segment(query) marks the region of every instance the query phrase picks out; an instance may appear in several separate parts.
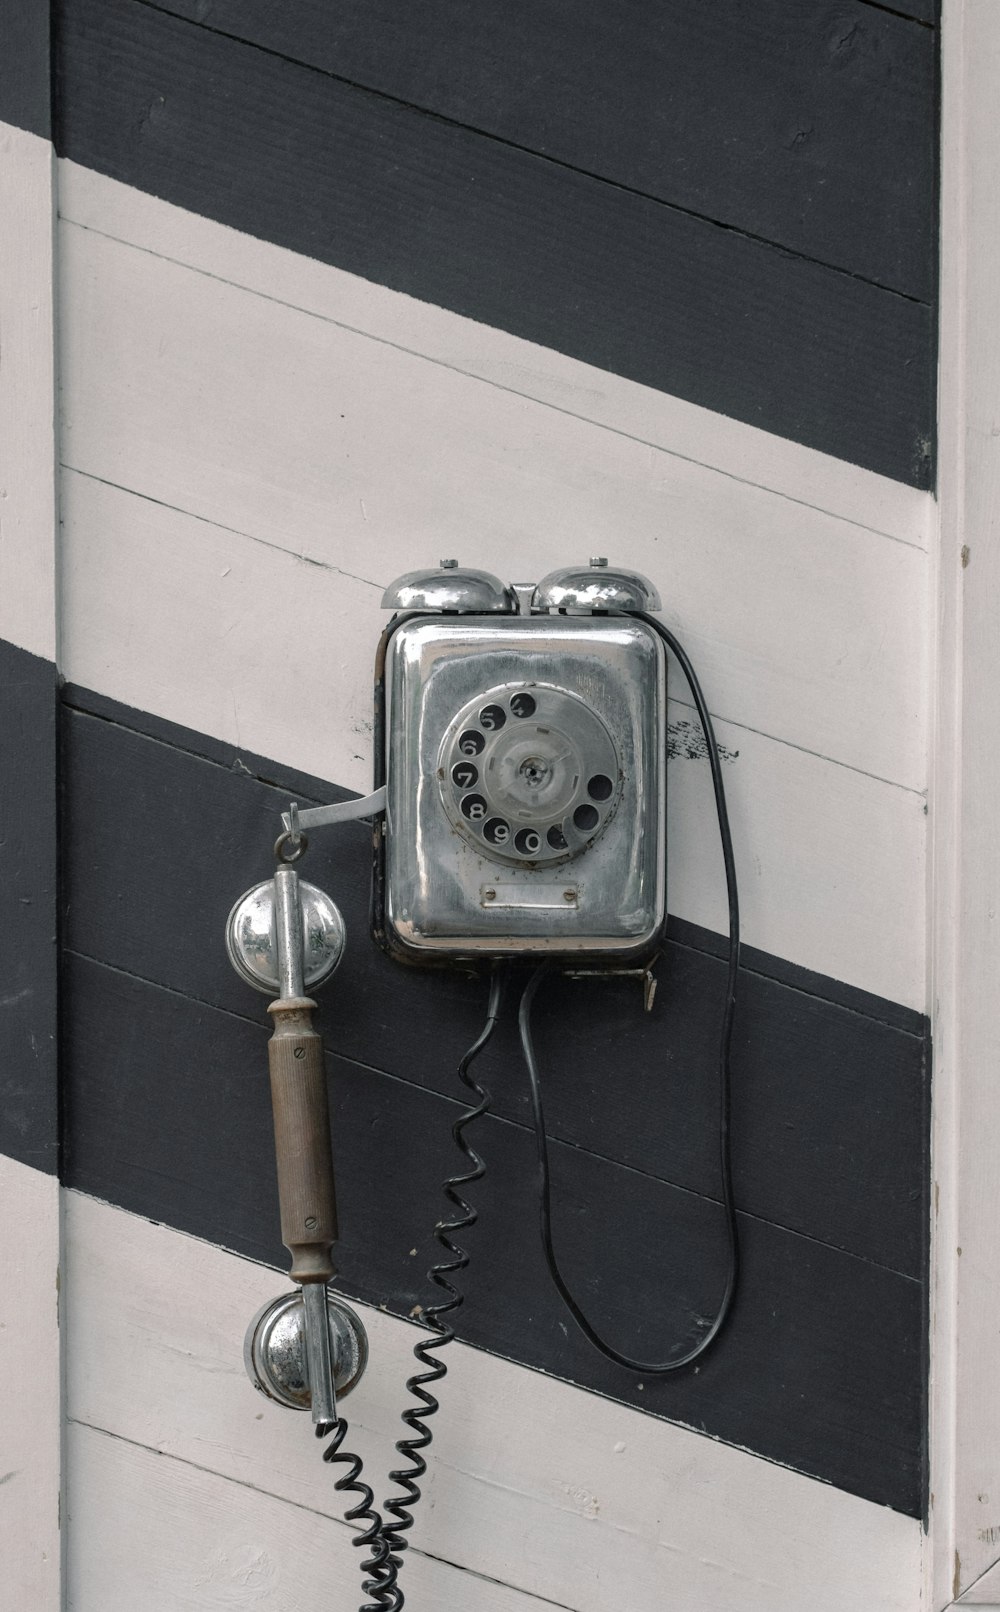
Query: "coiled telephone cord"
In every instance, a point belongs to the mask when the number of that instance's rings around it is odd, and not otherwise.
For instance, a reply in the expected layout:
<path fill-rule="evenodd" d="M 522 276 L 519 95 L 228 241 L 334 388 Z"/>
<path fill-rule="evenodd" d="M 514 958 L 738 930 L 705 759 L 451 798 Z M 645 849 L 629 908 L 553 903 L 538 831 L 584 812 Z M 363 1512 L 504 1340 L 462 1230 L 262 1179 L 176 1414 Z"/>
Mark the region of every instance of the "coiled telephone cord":
<path fill-rule="evenodd" d="M 419 1403 L 404 1410 L 401 1417 L 414 1436 L 397 1441 L 396 1449 L 410 1464 L 390 1472 L 389 1479 L 405 1492 L 386 1501 L 383 1510 L 396 1519 L 391 1524 L 375 1509 L 373 1491 L 363 1480 L 361 1458 L 341 1448 L 348 1429 L 344 1418 L 317 1426 L 317 1437 L 335 1435 L 323 1453 L 324 1462 L 348 1464 L 348 1470 L 335 1484 L 336 1490 L 360 1494 L 360 1502 L 344 1514 L 348 1522 L 369 1522 L 369 1526 L 352 1540 L 355 1547 L 371 1546 L 370 1554 L 361 1564 L 364 1594 L 370 1598 L 359 1612 L 400 1612 L 406 1601 L 397 1578 L 415 1507 L 422 1497 L 418 1481 L 427 1470 L 423 1453 L 434 1436 L 424 1420 L 438 1412 L 439 1402 L 428 1386 L 444 1378 L 448 1365 L 433 1354 L 455 1339 L 454 1329 L 444 1318 L 462 1306 L 464 1296 L 449 1278 L 469 1266 L 469 1254 L 452 1240 L 453 1235 L 476 1224 L 478 1212 L 459 1191 L 483 1177 L 487 1165 L 465 1136 L 466 1128 L 490 1109 L 491 1095 L 470 1073 L 471 1065 L 492 1038 L 499 1016 L 507 972 L 499 965 L 493 971 L 485 1025 L 458 1065 L 459 1077 L 477 1100 L 453 1123 L 452 1136 L 471 1168 L 446 1180 L 443 1189 L 458 1215 L 438 1223 L 433 1234 L 449 1258 L 433 1266 L 428 1276 L 448 1297 L 424 1310 L 424 1322 L 437 1336 L 415 1344 L 414 1354 L 424 1370 L 409 1377 L 405 1388 Z"/>
<path fill-rule="evenodd" d="M 499 965 L 492 975 L 486 1022 L 479 1036 L 460 1061 L 458 1071 L 460 1079 L 477 1100 L 453 1123 L 453 1140 L 469 1162 L 470 1169 L 445 1181 L 443 1190 L 458 1214 L 437 1224 L 433 1233 L 449 1258 L 433 1266 L 428 1276 L 448 1297 L 424 1310 L 423 1320 L 438 1335 L 430 1341 L 421 1340 L 414 1346 L 414 1355 L 425 1370 L 410 1377 L 405 1387 L 418 1404 L 409 1406 L 401 1415 L 414 1436 L 400 1440 L 395 1447 L 410 1465 L 391 1471 L 389 1480 L 405 1491 L 385 1501 L 383 1509 L 397 1520 L 383 1526 L 383 1537 L 388 1543 L 391 1561 L 398 1572 L 401 1552 L 408 1546 L 407 1532 L 413 1525 L 413 1509 L 422 1498 L 418 1480 L 427 1472 L 423 1452 L 430 1445 L 433 1434 L 425 1419 L 437 1413 L 440 1403 L 429 1387 L 443 1379 L 448 1365 L 436 1353 L 454 1340 L 456 1333 L 445 1317 L 455 1313 L 465 1298 L 450 1278 L 469 1266 L 469 1254 L 453 1240 L 453 1235 L 474 1226 L 479 1214 L 460 1191 L 483 1177 L 486 1164 L 464 1134 L 469 1125 L 489 1110 L 492 1095 L 470 1074 L 471 1065 L 492 1038 L 499 1017 L 506 975 Z"/>
<path fill-rule="evenodd" d="M 354 1536 L 352 1543 L 355 1547 L 371 1546 L 371 1553 L 361 1564 L 361 1571 L 365 1576 L 362 1586 L 364 1594 L 371 1598 L 360 1608 L 360 1612 L 395 1612 L 403 1606 L 402 1595 L 396 1583 L 396 1565 L 390 1554 L 390 1547 L 384 1533 L 383 1519 L 375 1508 L 373 1491 L 362 1479 L 362 1462 L 360 1456 L 340 1449 L 348 1431 L 348 1424 L 342 1416 L 334 1423 L 318 1423 L 315 1436 L 322 1439 L 332 1432 L 333 1438 L 322 1454 L 326 1463 L 345 1463 L 349 1470 L 334 1482 L 336 1491 L 355 1493 L 361 1496 L 359 1503 L 344 1513 L 348 1522 L 368 1521 L 369 1527 Z"/>

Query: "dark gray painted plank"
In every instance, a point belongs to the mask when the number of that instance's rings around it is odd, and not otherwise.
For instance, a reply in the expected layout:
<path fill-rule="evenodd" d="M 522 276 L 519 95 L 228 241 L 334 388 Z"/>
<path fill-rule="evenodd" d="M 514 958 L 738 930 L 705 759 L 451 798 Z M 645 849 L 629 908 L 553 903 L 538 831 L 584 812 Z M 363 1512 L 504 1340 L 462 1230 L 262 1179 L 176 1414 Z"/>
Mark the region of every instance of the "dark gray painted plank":
<path fill-rule="evenodd" d="M 490 1169 L 473 1194 L 483 1218 L 469 1238 L 473 1259 L 459 1333 L 470 1342 L 667 1418 L 678 1420 L 899 1510 L 918 1515 L 921 1503 L 923 1293 L 920 1284 L 787 1232 L 744 1218 L 745 1276 L 728 1332 L 695 1373 L 638 1380 L 604 1361 L 577 1334 L 549 1282 L 541 1260 L 533 1201 L 533 1141 L 527 1129 L 491 1117 L 475 1136 Z M 67 1184 L 260 1260 L 286 1265 L 278 1242 L 265 1054 L 267 1028 L 69 955 L 66 1000 Z M 717 1302 L 723 1279 L 723 1243 L 718 1206 L 571 1147 L 556 1145 L 554 1162 L 559 1198 L 556 1227 L 567 1271 L 599 1323 L 639 1354 L 668 1353 Z M 449 1134 L 456 1104 L 411 1084 L 330 1055 L 329 1067 L 342 1231 L 339 1284 L 345 1291 L 403 1316 L 430 1297 L 423 1275 L 433 1256 L 429 1232 L 444 1208 L 439 1181 L 456 1166 Z M 457 1022 L 436 1022 L 427 1009 L 422 1029 L 434 1033 L 443 1066 L 453 1067 L 466 1036 Z"/>
<path fill-rule="evenodd" d="M 708 7 L 685 0 L 619 0 L 615 6 L 509 0 L 499 7 L 471 7 L 462 0 L 285 0 L 160 0 L 156 6 L 566 164 L 929 301 L 935 284 L 935 35 L 931 30 L 854 0 L 754 0 L 714 0 Z"/>
<path fill-rule="evenodd" d="M 330 801 L 352 798 L 351 791 L 208 735 L 124 704 L 79 685 L 63 684 L 61 696 L 65 705 L 189 753 L 254 777 L 278 789 L 291 798 Z M 928 1022 L 920 1012 L 744 944 L 741 953 L 745 969 L 810 995 L 923 1038 Z M 673 916 L 669 920 L 670 937 L 683 946 L 724 958 L 727 944 L 725 937 Z"/>
<path fill-rule="evenodd" d="M 270 848 L 289 787 L 303 803 L 339 793 L 318 781 L 284 776 L 258 758 L 238 758 L 224 747 L 103 701 L 100 717 L 66 711 L 68 944 L 80 952 L 241 1016 L 256 1012 L 253 996 L 230 970 L 221 941 L 227 912 L 242 890 L 270 874 Z M 925 1266 L 926 1082 L 924 1037 L 757 972 L 744 970 L 736 1044 L 735 1153 L 739 1202 L 753 1213 L 919 1278 Z M 705 950 L 669 943 L 655 1012 L 647 1018 L 635 983 L 554 983 L 539 1005 L 539 1038 L 549 1076 L 552 1128 L 567 1141 L 705 1195 L 717 1192 L 716 1048 L 722 992 L 722 963 Z M 482 986 L 461 975 L 410 970 L 388 962 L 368 940 L 368 830 L 353 823 L 315 835 L 305 874 L 331 893 L 344 910 L 350 938 L 345 961 L 322 997 L 328 1043 L 339 1053 L 439 1091 L 451 1088 L 451 1071 L 438 1054 L 441 1029 L 470 1042 L 482 1011 Z M 527 1092 L 510 1026 L 483 1065 L 495 1073 L 498 1111 L 522 1123 L 527 1118 Z M 155 739 L 120 725 L 115 716 L 150 722 Z"/>
<path fill-rule="evenodd" d="M 890 12 L 905 18 L 910 18 L 921 22 L 928 26 L 935 26 L 939 19 L 940 9 L 939 0 L 898 0 L 898 4 L 890 0 L 863 0 L 864 4 L 870 8 Z"/>
<path fill-rule="evenodd" d="M 711 223 L 127 0 L 60 0 L 58 148 L 69 157 L 185 207 L 373 280 L 906 482 L 929 485 L 934 427 L 934 320 L 928 307 Z"/>
<path fill-rule="evenodd" d="M 48 1174 L 58 1170 L 57 1056 L 56 839 L 56 673 L 52 663 L 0 640 L 0 928 L 3 934 L 0 1015 L 4 1050 L 0 1062 L 0 1151 Z"/>
<path fill-rule="evenodd" d="M 51 138 L 50 0 L 0 0 L 0 120 L 46 138 Z"/>
<path fill-rule="evenodd" d="M 741 950 L 742 965 L 746 970 L 787 985 L 793 989 L 838 1005 L 916 1036 L 924 1036 L 927 1028 L 926 1016 L 916 1010 L 816 972 L 743 943 Z M 727 956 L 727 938 L 681 919 L 672 916 L 670 920 L 670 936 L 679 943 L 721 958 Z"/>

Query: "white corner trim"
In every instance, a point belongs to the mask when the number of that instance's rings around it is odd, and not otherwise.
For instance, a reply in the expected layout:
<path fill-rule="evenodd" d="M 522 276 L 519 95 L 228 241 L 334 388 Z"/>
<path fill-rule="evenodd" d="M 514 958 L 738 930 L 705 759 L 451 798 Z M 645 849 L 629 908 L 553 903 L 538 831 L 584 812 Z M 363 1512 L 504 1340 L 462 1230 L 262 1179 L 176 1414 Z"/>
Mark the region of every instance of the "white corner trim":
<path fill-rule="evenodd" d="M 60 1198 L 57 1178 L 0 1155 L 0 1364 L 0 1381 L 4 1386 L 3 1428 L 0 1437 L 0 1556 L 5 1604 L 29 1612 L 59 1612 L 61 1605 L 60 1485 L 61 1481 L 61 1375 L 59 1318 L 60 1254 Z"/>
<path fill-rule="evenodd" d="M 940 371 L 940 530 L 938 547 L 936 717 L 932 795 L 931 976 L 934 1048 L 930 1527 L 924 1605 L 931 1612 L 951 1604 L 983 1604 L 1000 1596 L 984 1579 L 1000 1546 L 1000 1406 L 995 1389 L 1000 1362 L 1000 1285 L 997 1280 L 1000 1206 L 995 1180 L 1000 1134 L 995 1074 L 1000 1063 L 1000 1019 L 995 1008 L 1000 967 L 1000 841 L 996 826 L 1000 772 L 996 602 L 1000 592 L 1000 526 L 996 517 L 1000 479 L 1000 200 L 994 179 L 1000 162 L 996 98 L 1000 72 L 1000 10 L 993 0 L 943 0 L 942 277 Z"/>
<path fill-rule="evenodd" d="M 56 656 L 55 546 L 56 540 L 56 465 L 54 411 L 53 295 L 54 160 L 50 141 L 0 122 L 0 636 L 23 649 L 54 661 Z"/>

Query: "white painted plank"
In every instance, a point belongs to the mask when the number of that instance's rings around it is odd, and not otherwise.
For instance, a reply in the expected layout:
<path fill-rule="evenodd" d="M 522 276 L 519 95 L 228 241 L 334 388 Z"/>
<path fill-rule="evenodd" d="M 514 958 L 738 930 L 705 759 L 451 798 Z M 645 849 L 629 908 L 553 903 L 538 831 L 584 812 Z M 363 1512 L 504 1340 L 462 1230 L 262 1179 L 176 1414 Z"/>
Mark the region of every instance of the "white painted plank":
<path fill-rule="evenodd" d="M 205 1471 L 87 1427 L 72 1425 L 68 1432 L 69 1541 L 67 1566 L 68 1612 L 217 1612 L 221 1608 L 252 1608 L 256 1612 L 355 1612 L 364 1600 L 360 1564 L 366 1553 L 353 1547 L 348 1527 Z M 545 1602 L 414 1552 L 407 1558 L 404 1589 L 413 1606 L 460 1612 L 544 1612 Z"/>
<path fill-rule="evenodd" d="M 1000 1560 L 986 1570 L 955 1603 L 960 1606 L 971 1605 L 994 1608 L 1000 1603 Z M 987 1537 L 982 1543 L 989 1543 L 991 1550 L 995 1552 L 1000 1546 L 1000 1536 L 994 1528 L 992 1540 Z"/>
<path fill-rule="evenodd" d="M 0 122 L 0 637 L 34 654 L 56 659 L 55 538 L 56 533 L 52 291 L 53 155 L 49 141 Z M 60 1234 L 58 1181 L 54 1177 L 0 1155 L 0 1379 L 4 1392 L 0 1453 L 0 1547 L 4 1595 L 11 1607 L 53 1612 L 62 1604 L 59 1518 L 61 1470 L 60 1429 L 61 1388 L 58 1301 Z"/>
<path fill-rule="evenodd" d="M 908 787 L 924 788 L 926 555 L 913 548 L 330 322 L 67 223 L 60 232 L 64 461 L 76 469 L 377 584 L 449 552 L 520 581 L 599 551 L 653 576 L 724 717 Z"/>
<path fill-rule="evenodd" d="M 996 1075 L 1000 1059 L 1000 1025 L 995 1005 L 1000 966 L 1000 822 L 995 804 L 1000 782 L 996 601 L 1000 592 L 1000 332 L 996 319 L 1000 205 L 995 179 L 1000 160 L 996 89 L 1000 76 L 1000 10 L 992 0 L 947 0 L 943 14 L 943 257 L 941 351 L 941 524 L 938 563 L 939 650 L 934 790 L 934 879 L 933 988 L 935 1004 L 935 1202 L 932 1409 L 932 1550 L 929 1604 L 936 1608 L 975 1583 L 977 1595 L 1000 1550 L 1000 1407 L 995 1390 L 1000 1362 L 1000 1285 L 997 1281 L 1000 1216 L 997 1176 L 1000 1135 Z M 987 1599 L 1000 1600 L 995 1583 Z"/>
<path fill-rule="evenodd" d="M 61 1435 L 61 1378 L 59 1324 L 60 1201 L 57 1179 L 0 1154 L 0 1361 L 4 1405 L 0 1435 L 0 1561 L 3 1569 L 3 1605 L 32 1612 L 56 1612 L 61 1605 L 60 1527 Z"/>
<path fill-rule="evenodd" d="M 578 1612 L 607 1612 L 610 1606 L 686 1612 L 834 1612 L 916 1612 L 921 1528 L 917 1522 L 724 1445 L 458 1344 L 453 1348 L 415 1541 L 417 1548 Z M 318 1514 L 335 1512 L 335 1499 L 307 1420 L 256 1397 L 243 1375 L 241 1352 L 244 1328 L 259 1304 L 283 1289 L 282 1276 L 73 1192 L 67 1194 L 69 1413 L 72 1418 L 228 1478 L 226 1507 L 255 1490 L 310 1510 L 310 1524 L 322 1538 Z M 148 1600 L 175 1582 L 173 1566 L 221 1559 L 227 1538 L 217 1502 L 193 1480 L 180 1511 L 151 1466 L 145 1496 L 121 1468 L 114 1490 L 98 1486 L 96 1468 L 73 1464 L 86 1482 L 82 1493 L 73 1482 L 72 1551 L 92 1588 L 74 1612 L 203 1605 L 202 1601 Z M 392 1462 L 415 1330 L 377 1310 L 363 1310 L 372 1341 L 369 1371 L 345 1406 L 370 1473 L 384 1475 Z M 159 1565 L 142 1583 L 143 1595 L 107 1600 L 117 1573 L 132 1592 L 145 1555 Z M 414 1606 L 480 1606 L 479 1601 L 424 1598 L 414 1593 Z M 290 1594 L 283 1608 L 328 1603 Z M 248 1542 L 270 1553 L 277 1530 Z M 98 1567 L 101 1550 L 116 1553 L 111 1569 Z"/>
<path fill-rule="evenodd" d="M 68 161 L 60 163 L 60 213 L 69 220 L 315 314 L 511 391 L 716 469 L 729 476 L 924 547 L 934 514 L 930 495 L 750 426 L 359 278 L 196 215 Z"/>
<path fill-rule="evenodd" d="M 0 502 L 0 637 L 49 660 L 56 659 L 54 558 L 56 529 L 52 285 L 53 199 L 53 156 L 50 141 L 0 122 Z"/>
<path fill-rule="evenodd" d="M 364 793 L 371 781 L 371 666 L 382 617 L 377 587 L 72 473 L 64 478 L 64 665 L 68 678 L 125 702 Z M 725 768 L 739 870 L 744 934 L 750 944 L 918 1009 L 924 1005 L 924 810 L 921 796 L 722 721 L 719 741 L 739 757 Z M 679 759 L 669 770 L 670 911 L 719 931 L 726 927 L 724 887 L 707 764 Z M 672 705 L 671 720 L 696 722 L 691 708 Z M 707 696 L 716 708 L 716 689 L 706 674 Z"/>

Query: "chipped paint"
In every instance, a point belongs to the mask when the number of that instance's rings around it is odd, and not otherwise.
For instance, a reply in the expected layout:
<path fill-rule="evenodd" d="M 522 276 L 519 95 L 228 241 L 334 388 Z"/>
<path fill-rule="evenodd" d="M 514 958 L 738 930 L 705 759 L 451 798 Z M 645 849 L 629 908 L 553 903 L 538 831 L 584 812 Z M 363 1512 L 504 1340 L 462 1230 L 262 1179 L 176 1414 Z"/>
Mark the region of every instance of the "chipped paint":
<path fill-rule="evenodd" d="M 708 753 L 706 739 L 699 723 L 686 719 L 680 719 L 667 725 L 667 753 L 669 759 L 689 759 L 694 760 L 706 758 Z M 739 751 L 730 749 L 717 743 L 717 751 L 721 760 L 728 763 L 735 762 L 739 755 Z"/>

